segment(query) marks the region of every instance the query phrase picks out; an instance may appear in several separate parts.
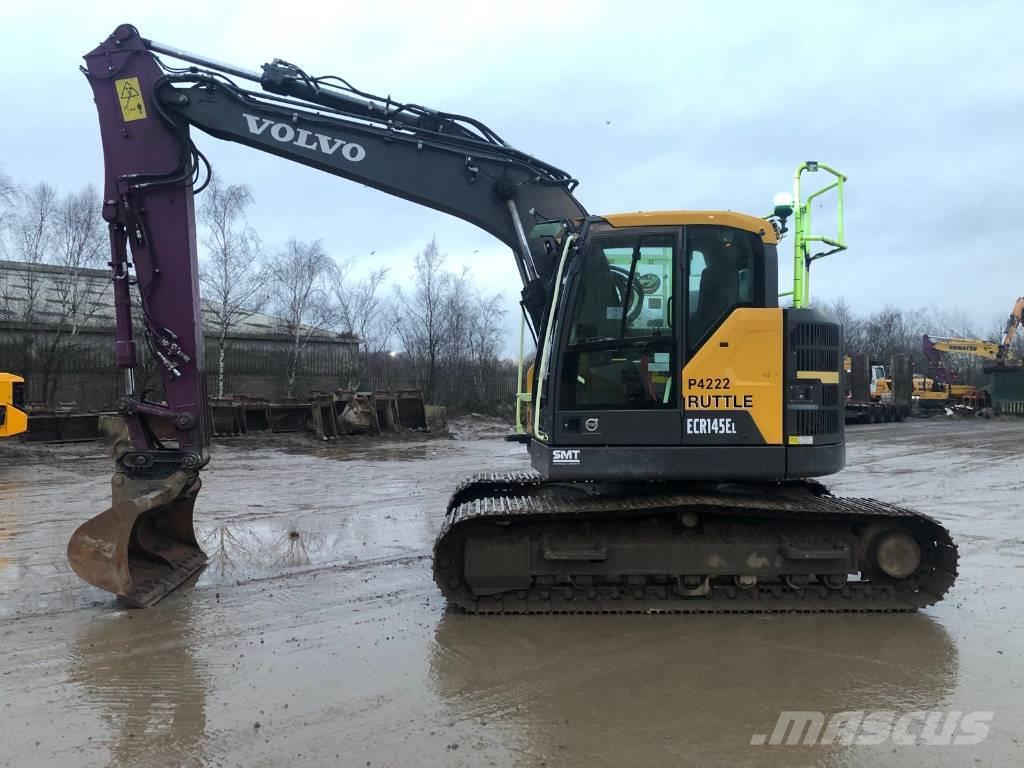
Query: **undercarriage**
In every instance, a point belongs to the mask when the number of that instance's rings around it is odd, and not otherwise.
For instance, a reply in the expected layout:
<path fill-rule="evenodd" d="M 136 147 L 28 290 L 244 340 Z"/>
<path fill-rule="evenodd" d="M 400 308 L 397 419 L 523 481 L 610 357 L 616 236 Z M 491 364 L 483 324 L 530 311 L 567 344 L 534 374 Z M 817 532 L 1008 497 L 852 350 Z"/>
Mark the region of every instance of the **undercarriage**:
<path fill-rule="evenodd" d="M 478 474 L 464 482 L 453 495 L 434 549 L 434 577 L 450 604 L 472 613 L 615 613 L 820 612 L 914 611 L 939 601 L 956 579 L 958 554 L 948 530 L 924 514 L 874 500 L 833 497 L 822 485 L 810 481 L 732 484 L 550 482 L 531 472 Z"/>

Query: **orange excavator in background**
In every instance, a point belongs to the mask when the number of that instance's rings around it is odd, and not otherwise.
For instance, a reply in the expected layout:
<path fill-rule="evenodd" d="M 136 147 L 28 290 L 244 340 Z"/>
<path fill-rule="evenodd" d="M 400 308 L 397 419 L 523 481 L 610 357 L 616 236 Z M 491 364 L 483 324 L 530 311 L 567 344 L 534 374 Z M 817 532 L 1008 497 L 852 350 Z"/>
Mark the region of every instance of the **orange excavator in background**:
<path fill-rule="evenodd" d="M 994 363 L 985 367 L 985 372 L 992 372 L 1007 367 L 1012 346 L 1017 336 L 1019 329 L 1024 322 L 1024 297 L 1018 297 L 1005 324 L 1003 334 L 995 359 Z"/>
<path fill-rule="evenodd" d="M 940 600 L 956 579 L 957 550 L 948 531 L 931 517 L 875 500 L 837 498 L 812 479 L 840 471 L 845 461 L 841 324 L 804 303 L 805 282 L 790 309 L 778 306 L 778 243 L 789 215 L 804 223 L 799 236 L 838 248 L 837 241 L 811 237 L 799 192 L 799 173 L 827 170 L 837 177 L 840 199 L 844 176 L 820 163 L 803 163 L 794 181 L 794 201 L 765 218 L 728 211 L 671 211 L 590 215 L 574 195 L 573 176 L 510 145 L 480 120 L 360 91 L 339 76 L 316 77 L 281 59 L 252 72 L 146 39 L 124 24 L 84 58 L 99 117 L 106 174 L 103 214 L 109 225 L 116 314 L 116 362 L 126 375 L 120 408 L 132 440 L 116 457 L 111 507 L 80 526 L 68 544 L 69 563 L 82 578 L 139 606 L 152 605 L 207 562 L 193 532 L 193 511 L 210 438 L 204 378 L 193 194 L 202 190 L 210 168 L 190 134 L 191 127 L 467 220 L 509 246 L 522 280 L 521 306 L 539 349 L 530 387 L 532 424 L 523 438 L 535 471 L 480 473 L 455 488 L 434 547 L 434 579 L 452 606 L 483 613 L 841 611 L 914 610 Z M 131 316 L 135 310 L 164 389 L 158 398 L 138 390 L 134 378 L 137 353 Z M 539 119 L 553 105 L 530 104 Z M 798 253 L 802 270 L 816 257 Z M 170 67 L 160 54 L 188 64 Z"/>

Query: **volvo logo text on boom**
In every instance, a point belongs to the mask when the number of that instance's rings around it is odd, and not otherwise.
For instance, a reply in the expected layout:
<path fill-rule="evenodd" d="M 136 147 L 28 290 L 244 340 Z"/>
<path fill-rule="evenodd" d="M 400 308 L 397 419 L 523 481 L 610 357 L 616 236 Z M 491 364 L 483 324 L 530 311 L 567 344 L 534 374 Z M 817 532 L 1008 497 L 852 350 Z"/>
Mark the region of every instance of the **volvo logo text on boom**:
<path fill-rule="evenodd" d="M 284 144 L 290 144 L 330 156 L 340 149 L 342 157 L 352 162 L 359 162 L 365 158 L 367 152 L 361 145 L 293 126 L 287 123 L 276 122 L 266 118 L 242 113 L 249 131 L 253 135 L 259 136 L 266 133 L 275 140 Z"/>

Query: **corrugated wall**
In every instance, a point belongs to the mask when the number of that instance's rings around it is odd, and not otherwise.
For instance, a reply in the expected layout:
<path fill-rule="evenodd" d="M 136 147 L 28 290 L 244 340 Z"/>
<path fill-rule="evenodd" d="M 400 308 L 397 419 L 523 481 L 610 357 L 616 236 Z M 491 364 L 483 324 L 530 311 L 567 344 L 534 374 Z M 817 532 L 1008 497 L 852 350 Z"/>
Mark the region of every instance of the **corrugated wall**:
<path fill-rule="evenodd" d="M 55 401 L 76 403 L 83 410 L 111 409 L 123 392 L 123 374 L 114 366 L 112 333 L 89 328 L 61 348 L 60 358 L 51 363 L 50 370 L 59 369 Z M 232 340 L 226 355 L 225 393 L 241 393 L 275 399 L 284 398 L 287 388 L 287 374 L 290 340 L 283 337 L 244 337 Z M 36 329 L 28 330 L 9 323 L 0 325 L 0 369 L 22 375 L 27 383 L 27 396 L 30 402 L 45 401 L 44 384 L 46 365 L 43 354 L 53 336 L 53 331 Z M 302 398 L 312 390 L 331 390 L 348 382 L 357 344 L 344 340 L 311 340 L 306 346 L 296 384 L 296 394 Z M 206 337 L 206 363 L 208 392 L 214 396 L 217 391 L 217 350 L 215 340 Z M 151 364 L 136 369 L 137 387 L 159 387 L 159 377 Z"/>
<path fill-rule="evenodd" d="M 1024 371 L 1020 372 L 1009 372 L 993 373 L 991 382 L 993 405 L 998 412 L 1009 414 L 1024 415 Z"/>

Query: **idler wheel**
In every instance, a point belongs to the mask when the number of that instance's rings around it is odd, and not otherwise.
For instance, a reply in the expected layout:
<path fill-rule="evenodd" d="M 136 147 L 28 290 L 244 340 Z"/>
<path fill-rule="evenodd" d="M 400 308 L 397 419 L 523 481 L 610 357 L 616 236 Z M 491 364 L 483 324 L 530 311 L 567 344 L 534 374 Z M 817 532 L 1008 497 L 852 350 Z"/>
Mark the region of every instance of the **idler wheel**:
<path fill-rule="evenodd" d="M 922 557 L 921 548 L 917 541 L 908 533 L 901 531 L 892 531 L 880 535 L 877 539 L 874 547 L 873 558 L 878 569 L 887 576 L 894 579 L 905 579 L 913 575 L 919 568 Z"/>

